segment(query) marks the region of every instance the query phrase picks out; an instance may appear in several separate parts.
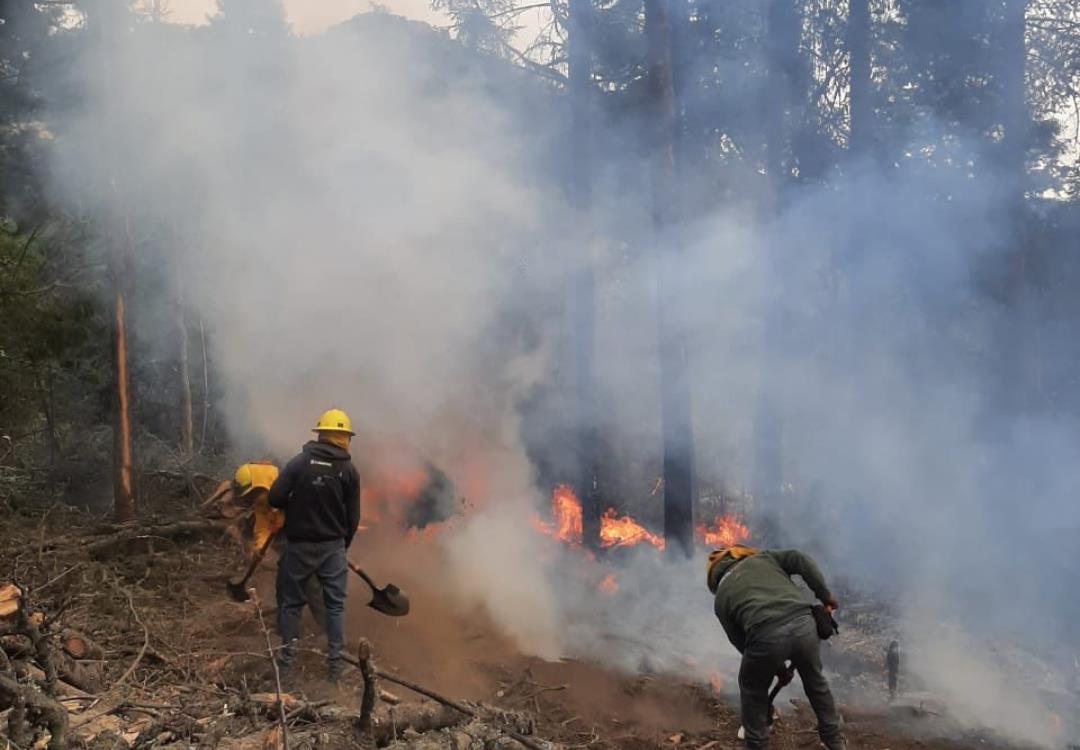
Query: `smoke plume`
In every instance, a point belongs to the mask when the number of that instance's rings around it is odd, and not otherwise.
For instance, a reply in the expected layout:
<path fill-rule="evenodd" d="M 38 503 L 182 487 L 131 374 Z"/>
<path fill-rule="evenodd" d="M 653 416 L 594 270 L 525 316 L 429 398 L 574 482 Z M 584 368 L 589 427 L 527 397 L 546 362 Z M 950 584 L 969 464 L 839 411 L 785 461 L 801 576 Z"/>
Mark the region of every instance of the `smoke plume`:
<path fill-rule="evenodd" d="M 555 169 L 566 128 L 561 100 L 547 87 L 501 61 L 478 59 L 428 27 L 376 12 L 309 39 L 291 38 L 277 20 L 194 29 L 127 24 L 107 45 L 87 48 L 80 110 L 64 114 L 53 171 L 55 194 L 71 206 L 160 231 L 132 240 L 135 253 L 162 258 L 159 269 L 182 278 L 186 304 L 205 320 L 236 454 L 292 455 L 320 411 L 334 406 L 349 411 L 362 441 L 400 441 L 444 471 L 472 508 L 442 536 L 450 569 L 437 572 L 465 606 L 482 606 L 522 649 L 541 656 L 587 655 L 629 670 L 672 671 L 704 678 L 736 660 L 713 616 L 701 559 L 673 564 L 643 550 L 617 563 L 622 596 L 598 599 L 596 565 L 534 533 L 529 522 L 549 490 L 526 443 L 554 450 L 566 435 L 550 428 L 573 372 L 568 350 L 567 279 L 584 252 L 567 244 L 569 216 Z M 1049 742 L 1035 690 L 961 639 L 945 638 L 924 623 L 956 622 L 976 637 L 1024 638 L 1035 651 L 1058 655 L 1075 640 L 1074 561 L 1045 552 L 1054 529 L 1079 529 L 1076 423 L 1050 414 L 1021 421 L 992 398 L 985 373 L 1001 367 L 992 352 L 1006 313 L 983 290 L 983 272 L 1017 233 L 1001 203 L 1011 186 L 910 160 L 901 165 L 860 164 L 761 209 L 767 189 L 749 173 L 745 193 L 659 245 L 681 251 L 678 307 L 690 350 L 699 475 L 732 488 L 752 486 L 755 405 L 766 398 L 782 415 L 784 470 L 792 485 L 776 507 L 779 541 L 813 551 L 831 577 L 900 601 L 909 652 L 922 675 L 968 719 L 1034 741 Z M 646 164 L 630 149 L 616 168 L 596 180 L 606 240 L 598 247 L 597 372 L 606 448 L 627 470 L 620 486 L 637 487 L 635 512 L 656 524 L 661 502 L 648 493 L 659 471 L 655 274 L 647 230 Z M 1073 332 L 1046 326 L 1038 347 L 1052 352 L 1057 342 Z M 978 143 L 957 143 L 958 158 L 981 149 Z M 106 58 L 113 74 L 98 77 Z"/>

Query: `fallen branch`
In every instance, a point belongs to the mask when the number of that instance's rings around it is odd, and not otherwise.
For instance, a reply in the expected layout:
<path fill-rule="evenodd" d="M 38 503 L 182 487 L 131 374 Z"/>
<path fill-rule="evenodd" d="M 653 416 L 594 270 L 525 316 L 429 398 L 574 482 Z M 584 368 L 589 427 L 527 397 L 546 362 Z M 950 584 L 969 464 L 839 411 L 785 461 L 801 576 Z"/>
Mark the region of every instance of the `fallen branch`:
<path fill-rule="evenodd" d="M 250 591 L 254 608 L 258 616 L 259 623 L 263 633 L 269 659 L 271 663 L 274 676 L 278 708 L 278 715 L 281 732 L 281 742 L 282 750 L 288 750 L 289 746 L 286 714 L 282 698 L 282 690 L 280 672 L 268 630 L 265 623 L 256 590 L 251 587 Z"/>
<path fill-rule="evenodd" d="M 98 718 L 113 712 L 123 705 L 123 701 L 111 698 L 133 673 L 142 660 L 149 645 L 149 631 L 142 621 L 134 604 L 130 591 L 120 586 L 114 582 L 114 584 L 126 597 L 134 620 L 142 628 L 144 637 L 142 646 L 131 663 L 119 679 L 110 686 L 109 690 L 103 695 L 98 703 L 72 721 L 72 728 L 83 727 Z"/>
<path fill-rule="evenodd" d="M 373 713 L 372 736 L 377 746 L 384 746 L 392 742 L 407 730 L 422 734 L 461 725 L 470 718 L 451 707 L 425 701 L 419 704 L 413 704 L 393 709 L 381 706 Z"/>
<path fill-rule="evenodd" d="M 126 596 L 132 616 L 136 623 L 142 628 L 144 637 L 142 645 L 132 662 L 124 673 L 110 688 L 110 692 L 115 690 L 127 680 L 141 662 L 149 646 L 149 642 L 150 638 L 148 629 L 142 621 L 134 604 L 133 598 L 129 590 L 121 587 L 117 584 L 117 586 Z"/>
<path fill-rule="evenodd" d="M 78 562 L 64 570 L 64 571 L 58 574 L 36 589 L 33 593 L 37 594 L 52 585 L 72 572 L 82 567 L 84 563 Z"/>
<path fill-rule="evenodd" d="M 83 536 L 56 537 L 42 547 L 45 552 L 59 549 L 78 549 L 87 553 L 92 557 L 99 557 L 119 546 L 139 539 L 158 538 L 173 540 L 180 537 L 191 536 L 214 531 L 224 531 L 227 525 L 214 520 L 199 519 L 201 520 L 182 521 L 166 524 L 146 526 L 138 525 L 123 525 L 119 528 L 115 525 L 108 526 L 109 535 L 92 541 Z"/>
<path fill-rule="evenodd" d="M 472 718 L 477 718 L 477 712 L 462 704 L 445 697 L 418 684 L 381 670 L 375 670 L 375 675 L 387 681 L 392 682 L 433 700 L 468 716 Z M 528 737 L 515 731 L 499 727 L 500 731 L 531 750 L 549 750 L 545 746 Z"/>
<path fill-rule="evenodd" d="M 38 626 L 38 624 L 28 611 L 28 603 L 24 591 L 19 586 L 21 595 L 18 602 L 17 619 L 19 633 L 29 638 L 35 654 L 36 659 L 44 671 L 45 678 L 44 685 L 45 693 L 51 697 L 55 697 L 58 678 L 58 670 L 49 641 Z"/>
<path fill-rule="evenodd" d="M 29 686 L 18 684 L 15 679 L 7 675 L 0 674 L 0 692 L 9 698 L 14 706 L 22 708 L 20 710 L 31 709 L 40 717 L 50 734 L 50 739 L 46 747 L 50 750 L 67 750 L 68 716 L 66 710 L 55 700 Z M 9 733 L 13 729 L 9 718 Z"/>

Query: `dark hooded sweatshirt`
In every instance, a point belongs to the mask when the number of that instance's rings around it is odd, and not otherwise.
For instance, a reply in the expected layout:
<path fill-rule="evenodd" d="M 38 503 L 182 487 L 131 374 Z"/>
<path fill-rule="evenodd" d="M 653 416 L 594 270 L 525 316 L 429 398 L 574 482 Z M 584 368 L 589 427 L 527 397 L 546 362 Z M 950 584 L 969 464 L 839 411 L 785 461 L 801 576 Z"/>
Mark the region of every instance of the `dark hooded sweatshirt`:
<path fill-rule="evenodd" d="M 797 550 L 766 550 L 740 560 L 723 559 L 709 570 L 708 587 L 715 595 L 714 610 L 733 646 L 742 653 L 756 630 L 786 622 L 801 614 L 809 614 L 811 604 L 791 579 L 791 575 L 799 575 L 819 600 L 826 602 L 832 598 L 819 569 L 812 559 Z"/>
<path fill-rule="evenodd" d="M 328 443 L 310 441 L 302 448 L 302 453 L 290 460 L 273 484 L 269 492 L 269 506 L 285 510 L 284 532 L 289 542 L 318 542 L 342 539 L 348 548 L 356 531 L 360 517 L 360 478 L 348 451 Z"/>

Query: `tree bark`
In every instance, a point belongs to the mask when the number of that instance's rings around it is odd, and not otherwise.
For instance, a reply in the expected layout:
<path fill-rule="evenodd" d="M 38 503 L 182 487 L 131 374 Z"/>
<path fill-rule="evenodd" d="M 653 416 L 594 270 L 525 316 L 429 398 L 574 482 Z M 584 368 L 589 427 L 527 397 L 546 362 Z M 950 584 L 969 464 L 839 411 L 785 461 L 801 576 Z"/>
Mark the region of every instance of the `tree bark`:
<path fill-rule="evenodd" d="M 849 89 L 850 124 L 849 139 L 849 148 L 854 155 L 861 156 L 867 152 L 872 132 L 873 107 L 871 99 L 872 84 L 871 25 L 870 0 L 849 0 L 849 11 L 847 41 L 850 74 Z"/>
<path fill-rule="evenodd" d="M 111 199 L 106 233 L 111 246 L 108 260 L 112 299 L 113 429 L 113 470 L 114 518 L 122 522 L 134 519 L 136 514 L 133 449 L 132 408 L 129 378 L 129 355 L 125 296 L 128 285 L 133 245 L 121 187 L 121 166 L 123 161 L 117 136 L 117 99 L 114 89 L 114 57 L 118 43 L 115 32 L 122 27 L 124 10 L 121 3 L 110 0 L 90 4 L 86 10 L 87 25 L 99 56 L 102 91 L 104 102 L 100 124 L 103 135 L 102 149 L 106 157 L 106 170 L 100 177 Z"/>
<path fill-rule="evenodd" d="M 206 341 L 205 323 L 202 317 L 200 317 L 199 325 L 203 380 L 202 407 L 200 441 L 200 453 L 204 450 L 206 442 L 207 432 L 207 426 L 210 408 L 210 394 L 208 357 Z"/>
<path fill-rule="evenodd" d="M 1038 292 L 1032 286 L 1032 243 L 1025 195 L 1030 186 L 1027 173 L 1027 154 L 1031 132 L 1031 117 L 1026 88 L 1026 14 L 1029 0 L 1005 0 L 999 29 L 1001 33 L 998 77 L 1000 90 L 1003 134 L 999 169 L 1006 188 L 1005 209 L 1014 229 L 1007 273 L 1005 297 L 1010 309 L 1010 324 L 1004 327 L 999 355 L 1002 380 L 997 406 L 1025 412 L 1035 407 L 1038 400 L 1041 364 L 1039 355 Z"/>
<path fill-rule="evenodd" d="M 583 517 L 583 542 L 596 550 L 600 540 L 600 520 L 603 508 L 600 486 L 600 436 L 597 421 L 594 362 L 595 320 L 595 286 L 593 252 L 593 227 L 591 217 L 591 77 L 591 46 L 588 38 L 591 15 L 591 0 L 570 0 L 568 38 L 568 93 L 571 113 L 568 182 L 568 194 L 574 216 L 573 242 L 580 243 L 581 252 L 572 259 L 574 300 L 575 382 L 577 453 L 577 494 L 582 503 Z"/>
<path fill-rule="evenodd" d="M 114 441 L 113 464 L 114 514 L 115 521 L 122 522 L 133 520 L 136 514 L 133 462 L 131 408 L 129 384 L 125 302 L 118 271 L 114 271 L 113 287 L 113 359 L 114 381 Z"/>
<path fill-rule="evenodd" d="M 184 309 L 184 295 L 182 287 L 178 281 L 177 288 L 175 310 L 175 319 L 177 338 L 177 358 L 178 374 L 177 387 L 179 419 L 179 445 L 181 456 L 188 459 L 193 453 L 193 410 L 189 363 L 189 338 Z"/>
<path fill-rule="evenodd" d="M 780 352 L 784 350 L 781 339 L 785 327 L 783 317 L 784 294 L 782 269 L 779 259 L 781 248 L 770 244 L 765 249 L 765 262 L 778 292 L 764 301 L 762 358 L 759 376 L 759 390 L 754 418 L 754 459 L 753 492 L 758 508 L 768 516 L 778 508 L 783 482 L 783 423 L 779 403 L 782 393 Z M 792 119 L 798 93 L 800 32 L 798 13 L 792 0 L 769 0 L 765 43 L 770 97 L 766 117 L 766 170 L 778 212 L 792 175 L 791 150 Z"/>
<path fill-rule="evenodd" d="M 651 107 L 650 137 L 654 238 L 656 245 L 657 301 L 663 454 L 664 515 L 666 550 L 674 556 L 690 556 L 693 548 L 693 506 L 694 486 L 693 439 L 686 348 L 679 309 L 682 297 L 679 281 L 680 248 L 675 211 L 676 170 L 675 163 L 676 126 L 669 10 L 667 0 L 645 0 L 645 30 L 648 59 L 648 90 Z"/>
<path fill-rule="evenodd" d="M 47 366 L 41 395 L 42 401 L 42 408 L 46 423 L 46 435 L 49 458 L 49 475 L 50 481 L 55 478 L 60 449 L 55 415 L 54 376 L 52 366 Z"/>

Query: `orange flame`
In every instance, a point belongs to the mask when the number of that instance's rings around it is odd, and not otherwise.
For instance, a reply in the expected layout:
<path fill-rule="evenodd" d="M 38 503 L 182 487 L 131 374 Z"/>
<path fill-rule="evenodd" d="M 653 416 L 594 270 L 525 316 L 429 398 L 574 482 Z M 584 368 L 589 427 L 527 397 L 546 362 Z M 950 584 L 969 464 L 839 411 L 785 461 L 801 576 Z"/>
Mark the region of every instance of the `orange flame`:
<path fill-rule="evenodd" d="M 423 490 L 428 480 L 427 472 L 421 469 L 391 474 L 385 471 L 377 475 L 365 477 L 365 483 L 361 491 L 361 510 L 363 519 L 368 522 L 381 520 L 388 511 L 400 511 L 402 506 L 416 499 Z"/>
<path fill-rule="evenodd" d="M 698 537 L 707 545 L 717 547 L 726 547 L 747 541 L 750 537 L 750 532 L 747 526 L 741 523 L 736 516 L 730 515 L 717 516 L 711 529 L 704 524 L 699 524 L 696 529 Z"/>
<path fill-rule="evenodd" d="M 614 508 L 609 508 L 601 518 L 600 537 L 601 546 L 605 548 L 620 546 L 633 546 L 643 542 L 650 544 L 660 550 L 664 549 L 665 541 L 661 536 L 652 533 L 642 526 L 630 516 L 617 517 Z"/>
<path fill-rule="evenodd" d="M 539 518 L 533 518 L 533 526 L 539 531 L 562 541 L 572 544 L 580 544 L 583 537 L 583 514 L 582 505 L 570 486 L 565 484 L 555 486 L 552 497 L 552 514 L 553 522 L 549 523 Z"/>
<path fill-rule="evenodd" d="M 539 517 L 532 518 L 532 526 L 542 533 L 574 546 L 581 545 L 583 538 L 583 512 L 582 503 L 568 484 L 559 484 L 553 490 L 551 504 L 551 521 L 546 521 Z M 651 532 L 632 517 L 628 515 L 619 516 L 614 508 L 608 508 L 600 519 L 600 544 L 602 548 L 628 547 L 646 543 L 662 551 L 665 547 L 665 540 L 662 535 Z M 699 523 L 696 527 L 697 536 L 704 544 L 712 546 L 728 546 L 744 542 L 750 538 L 750 530 L 734 515 L 716 516 L 712 526 Z"/>
<path fill-rule="evenodd" d="M 718 695 L 722 694 L 723 686 L 723 680 L 720 674 L 716 673 L 711 673 L 708 678 L 709 684 L 713 692 Z"/>
<path fill-rule="evenodd" d="M 599 586 L 600 590 L 609 595 L 613 595 L 618 592 L 619 586 L 614 574 L 609 574 L 601 580 Z"/>

